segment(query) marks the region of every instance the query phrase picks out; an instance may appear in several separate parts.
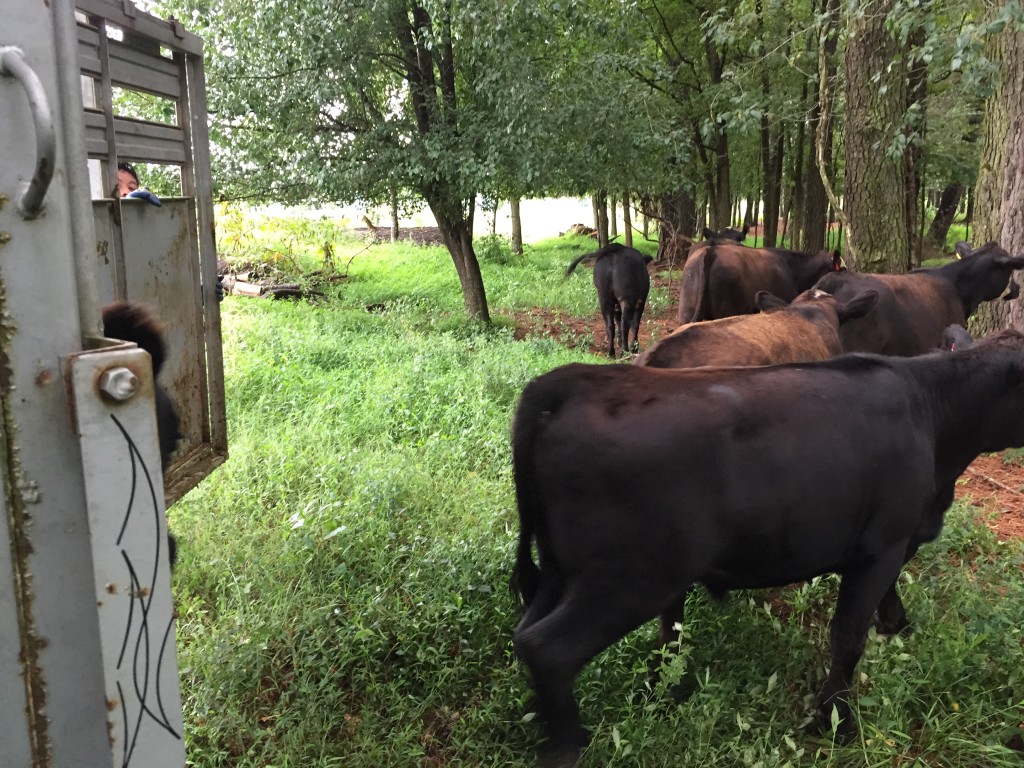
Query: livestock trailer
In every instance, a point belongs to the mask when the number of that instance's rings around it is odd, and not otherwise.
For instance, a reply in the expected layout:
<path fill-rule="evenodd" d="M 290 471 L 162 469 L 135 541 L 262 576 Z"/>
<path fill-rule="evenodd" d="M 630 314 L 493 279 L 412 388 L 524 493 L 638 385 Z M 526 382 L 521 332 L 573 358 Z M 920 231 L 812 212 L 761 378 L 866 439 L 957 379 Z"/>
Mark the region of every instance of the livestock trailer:
<path fill-rule="evenodd" d="M 159 20 L 124 0 L 51 0 L 3 5 L 0 32 L 0 384 L 0 731 L 4 766 L 114 766 L 181 767 L 185 761 L 164 509 L 225 461 L 227 449 L 215 247 L 201 41 L 173 20 Z M 157 441 L 153 379 L 149 356 L 137 346 L 102 336 L 101 306 L 112 299 L 130 299 L 152 306 L 165 322 L 169 353 L 161 379 L 180 412 L 184 438 L 163 479 Z M 160 207 L 143 200 L 119 198 L 111 191 L 120 161 L 166 169 L 177 187 L 163 192 Z M 120 106 L 141 102 L 152 106 L 142 114 Z"/>

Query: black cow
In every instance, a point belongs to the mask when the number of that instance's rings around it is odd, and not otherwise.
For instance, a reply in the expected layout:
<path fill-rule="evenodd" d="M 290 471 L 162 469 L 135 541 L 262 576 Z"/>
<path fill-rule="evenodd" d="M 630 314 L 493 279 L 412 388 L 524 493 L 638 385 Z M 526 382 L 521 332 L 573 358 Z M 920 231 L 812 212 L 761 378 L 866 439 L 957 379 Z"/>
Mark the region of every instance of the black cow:
<path fill-rule="evenodd" d="M 792 301 L 799 293 L 810 288 L 824 275 L 841 267 L 839 254 L 824 252 L 809 254 L 781 249 L 757 249 L 722 241 L 696 244 L 690 251 L 684 267 L 680 295 L 679 323 L 688 323 L 758 312 L 755 296 L 759 291 L 767 291 L 786 301 Z"/>
<path fill-rule="evenodd" d="M 756 299 L 763 312 L 758 314 L 737 316 L 683 325 L 649 348 L 633 361 L 634 365 L 664 368 L 682 368 L 702 366 L 749 366 L 824 360 L 843 352 L 839 332 L 840 325 L 872 310 L 879 296 L 873 291 L 866 291 L 847 302 L 837 302 L 833 296 L 817 289 L 811 289 L 800 294 L 789 304 L 764 291 L 758 293 Z"/>
<path fill-rule="evenodd" d="M 965 349 L 974 344 L 974 339 L 964 326 L 953 324 L 944 329 L 940 348 L 946 351 L 952 351 Z"/>
<path fill-rule="evenodd" d="M 615 338 L 617 325 L 622 352 L 639 350 L 638 333 L 650 286 L 650 279 L 646 265 L 653 259 L 636 250 L 613 242 L 594 253 L 584 254 L 572 262 L 566 270 L 566 276 L 570 276 L 580 262 L 590 259 L 595 259 L 593 277 L 608 338 L 608 353 L 610 357 L 615 357 Z"/>
<path fill-rule="evenodd" d="M 749 368 L 656 369 L 631 366 L 568 365 L 541 376 L 525 388 L 514 417 L 512 443 L 520 532 L 512 581 L 527 608 L 513 636 L 517 656 L 529 667 L 553 757 L 570 764 L 585 739 L 573 693 L 573 681 L 587 660 L 650 619 L 660 616 L 663 640 L 676 639 L 673 624 L 682 620 L 684 600 L 692 585 L 701 584 L 717 595 L 736 589 L 780 586 L 832 572 L 842 575 L 831 631 L 831 666 L 818 698 L 823 725 L 836 707 L 840 720 L 837 736 L 843 742 L 856 736 L 857 726 L 847 699 L 872 618 L 885 634 L 903 630 L 909 623 L 896 587 L 901 569 L 922 544 L 938 536 L 958 477 L 978 454 L 1024 445 L 1024 334 L 1004 330 L 962 351 L 907 358 L 847 354 L 823 362 Z"/>
<path fill-rule="evenodd" d="M 162 469 L 166 469 L 172 455 L 182 437 L 177 410 L 168 392 L 157 380 L 166 359 L 166 347 L 163 336 L 163 325 L 152 310 L 138 302 L 118 301 L 107 305 L 101 310 L 105 337 L 134 343 L 150 354 L 152 364 L 158 439 Z M 172 568 L 176 561 L 177 549 L 175 537 L 168 532 L 169 555 Z"/>
<path fill-rule="evenodd" d="M 701 236 L 704 240 L 727 240 L 742 243 L 749 231 L 749 225 L 744 224 L 742 230 L 738 230 L 730 228 L 726 228 L 720 231 L 712 231 L 706 227 L 702 227 Z"/>
<path fill-rule="evenodd" d="M 876 310 L 865 317 L 843 325 L 841 333 L 845 351 L 861 351 L 902 356 L 923 354 L 941 346 L 944 329 L 953 324 L 963 326 L 982 302 L 996 299 L 1011 285 L 1011 295 L 1017 287 L 1011 280 L 1012 272 L 1024 268 L 1024 256 L 1011 256 L 994 241 L 972 250 L 970 244 L 962 242 L 956 246 L 961 258 L 941 267 L 917 269 L 905 274 L 879 275 L 846 272 L 824 275 L 815 286 L 843 300 L 866 289 L 878 290 L 880 296 Z"/>

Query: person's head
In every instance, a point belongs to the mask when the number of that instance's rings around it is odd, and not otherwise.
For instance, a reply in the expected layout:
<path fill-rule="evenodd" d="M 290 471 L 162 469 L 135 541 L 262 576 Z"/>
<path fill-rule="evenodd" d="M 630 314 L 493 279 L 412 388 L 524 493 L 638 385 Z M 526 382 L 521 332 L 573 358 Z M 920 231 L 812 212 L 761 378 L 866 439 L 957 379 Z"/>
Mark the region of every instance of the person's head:
<path fill-rule="evenodd" d="M 136 190 L 140 187 L 139 179 L 136 171 L 132 165 L 125 162 L 118 163 L 117 179 L 118 183 L 117 188 L 117 197 L 123 197 Z"/>

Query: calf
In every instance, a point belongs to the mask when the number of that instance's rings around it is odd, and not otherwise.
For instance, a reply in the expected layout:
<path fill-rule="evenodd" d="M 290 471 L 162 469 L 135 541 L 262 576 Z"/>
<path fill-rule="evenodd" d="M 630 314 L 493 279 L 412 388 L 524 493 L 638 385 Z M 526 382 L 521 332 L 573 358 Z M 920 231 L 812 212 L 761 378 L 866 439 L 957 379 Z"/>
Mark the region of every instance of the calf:
<path fill-rule="evenodd" d="M 639 350 L 638 333 L 650 286 L 650 279 L 646 266 L 653 258 L 621 244 L 612 243 L 595 252 L 582 255 L 572 262 L 566 270 L 566 276 L 570 276 L 579 263 L 586 259 L 595 259 L 593 279 L 598 295 L 600 308 L 607 332 L 609 357 L 615 357 L 615 338 L 617 325 L 622 352 Z"/>
<path fill-rule="evenodd" d="M 742 230 L 727 228 L 717 232 L 711 230 L 706 227 L 702 227 L 701 233 L 701 237 L 707 240 L 727 240 L 742 244 L 749 230 L 749 226 L 745 223 Z"/>
<path fill-rule="evenodd" d="M 680 296 L 679 323 L 688 323 L 754 313 L 758 310 L 755 298 L 758 291 L 768 291 L 786 301 L 791 301 L 801 292 L 810 288 L 824 275 L 831 271 L 840 269 L 841 264 L 838 253 L 821 252 L 813 254 L 777 249 L 757 249 L 722 241 L 696 244 L 690 251 L 683 272 Z"/>
<path fill-rule="evenodd" d="M 513 421 L 512 446 L 520 531 L 512 584 L 521 594 L 526 609 L 514 633 L 515 651 L 530 671 L 554 759 L 570 765 L 585 739 L 572 689 L 576 675 L 590 658 L 650 619 L 660 616 L 663 640 L 676 639 L 672 624 L 682 621 L 685 595 L 697 583 L 718 595 L 734 589 L 779 586 L 834 572 L 842 577 L 831 627 L 831 665 L 818 699 L 821 720 L 826 727 L 835 706 L 840 742 L 853 738 L 858 730 L 849 703 L 850 689 L 872 619 L 887 634 L 909 626 L 896 586 L 903 566 L 922 544 L 938 536 L 958 477 L 978 454 L 1024 445 L 1024 334 L 1004 330 L 962 351 L 905 358 L 847 354 L 822 362 L 763 367 L 663 370 L 632 366 L 568 365 L 541 376 L 525 387 Z"/>
<path fill-rule="evenodd" d="M 149 354 L 152 362 L 157 429 L 162 469 L 166 469 L 172 455 L 182 437 L 176 408 L 168 392 L 157 380 L 166 359 L 166 348 L 163 337 L 163 326 L 155 314 L 145 306 L 136 302 L 120 301 L 106 305 L 102 311 L 104 333 L 106 337 L 134 343 Z M 177 552 L 176 541 L 173 535 L 168 533 L 169 554 L 171 566 L 175 564 Z"/>
<path fill-rule="evenodd" d="M 867 288 L 880 292 L 876 310 L 869 315 L 844 325 L 841 334 L 845 351 L 862 351 L 901 356 L 910 356 L 926 353 L 941 345 L 944 330 L 951 324 L 964 325 L 982 302 L 996 299 L 1011 285 L 1011 295 L 1017 287 L 1011 283 L 1011 273 L 1024 267 L 1024 256 L 1011 256 L 994 241 L 974 250 L 968 243 L 959 243 L 957 249 L 962 258 L 941 267 L 918 269 L 905 274 L 891 275 L 862 274 L 850 272 L 825 274 L 815 286 L 843 300 Z"/>
<path fill-rule="evenodd" d="M 789 305 L 771 294 L 763 291 L 757 294 L 757 301 L 762 310 L 761 314 L 737 316 L 684 325 L 634 359 L 634 365 L 662 368 L 684 368 L 702 366 L 755 366 L 826 359 L 842 353 L 839 326 L 851 319 L 862 316 L 873 308 L 879 296 L 876 291 L 865 291 L 847 302 L 837 302 L 834 297 L 816 288 L 799 294 Z"/>

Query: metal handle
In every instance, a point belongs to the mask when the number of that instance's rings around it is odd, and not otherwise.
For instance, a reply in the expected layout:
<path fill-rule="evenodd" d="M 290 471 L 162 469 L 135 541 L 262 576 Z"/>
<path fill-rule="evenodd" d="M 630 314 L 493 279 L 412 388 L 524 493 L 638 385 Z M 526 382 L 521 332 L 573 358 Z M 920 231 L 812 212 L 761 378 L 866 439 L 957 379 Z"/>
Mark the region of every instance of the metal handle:
<path fill-rule="evenodd" d="M 17 46 L 0 47 L 0 75 L 17 78 L 26 92 L 35 125 L 37 160 L 34 174 L 31 180 L 20 184 L 16 200 L 17 211 L 26 219 L 36 218 L 42 208 L 42 203 L 55 171 L 56 143 L 56 134 L 51 111 L 41 82 L 25 59 L 24 54 Z"/>

